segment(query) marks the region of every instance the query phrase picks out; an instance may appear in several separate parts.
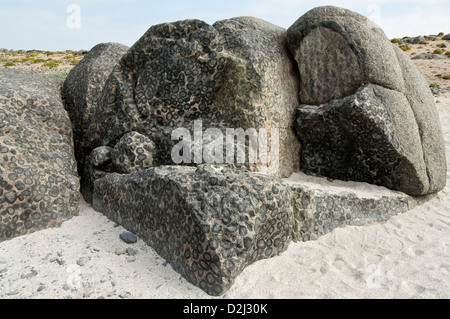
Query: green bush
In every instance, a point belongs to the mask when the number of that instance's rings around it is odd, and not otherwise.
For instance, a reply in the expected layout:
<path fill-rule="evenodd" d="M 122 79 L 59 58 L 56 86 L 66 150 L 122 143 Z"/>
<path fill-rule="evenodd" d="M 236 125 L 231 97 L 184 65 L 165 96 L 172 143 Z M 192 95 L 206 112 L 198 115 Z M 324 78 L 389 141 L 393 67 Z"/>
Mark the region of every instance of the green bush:
<path fill-rule="evenodd" d="M 22 62 L 30 62 L 34 63 L 35 60 L 37 60 L 31 57 L 27 57 L 23 59 L 22 58 Z"/>
<path fill-rule="evenodd" d="M 44 63 L 47 61 L 43 59 L 34 59 L 33 63 L 35 64 L 40 63 Z"/>
<path fill-rule="evenodd" d="M 74 65 L 78 64 L 80 60 L 76 59 L 74 59 L 69 62 L 73 65 Z"/>
<path fill-rule="evenodd" d="M 14 66 L 16 65 L 14 63 L 10 61 L 11 62 L 6 62 L 4 65 L 5 67 Z"/>
<path fill-rule="evenodd" d="M 59 63 L 62 61 L 56 60 L 54 61 L 49 61 L 42 65 L 45 67 L 54 68 L 55 68 L 59 66 Z"/>
<path fill-rule="evenodd" d="M 401 50 L 402 49 L 404 51 L 411 50 L 410 46 L 406 44 L 401 45 L 399 46 Z"/>
<path fill-rule="evenodd" d="M 426 41 L 423 40 L 418 43 L 420 44 L 426 44 Z"/>
<path fill-rule="evenodd" d="M 444 54 L 450 56 L 450 51 L 448 51 Z"/>
<path fill-rule="evenodd" d="M 54 53 L 56 52 L 49 51 L 45 51 L 44 53 L 48 56 L 56 54 Z"/>
<path fill-rule="evenodd" d="M 399 38 L 395 38 L 390 41 L 393 43 L 399 43 L 401 40 Z"/>
<path fill-rule="evenodd" d="M 440 88 L 440 85 L 435 83 L 431 83 L 433 84 L 430 84 L 430 88 Z"/>
<path fill-rule="evenodd" d="M 445 52 L 442 50 L 438 49 L 434 51 L 434 54 L 442 54 Z"/>
<path fill-rule="evenodd" d="M 445 35 L 444 32 L 441 32 L 437 35 L 440 36 L 444 36 Z"/>
<path fill-rule="evenodd" d="M 441 47 L 445 46 L 445 43 L 441 43 L 436 46 Z"/>

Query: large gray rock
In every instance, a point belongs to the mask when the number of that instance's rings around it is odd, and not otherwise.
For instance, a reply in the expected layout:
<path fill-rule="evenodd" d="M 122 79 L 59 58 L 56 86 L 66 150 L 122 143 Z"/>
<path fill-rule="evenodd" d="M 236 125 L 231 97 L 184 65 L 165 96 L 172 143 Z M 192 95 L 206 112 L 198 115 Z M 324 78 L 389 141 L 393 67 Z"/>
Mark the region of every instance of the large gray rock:
<path fill-rule="evenodd" d="M 258 260 L 278 255 L 288 247 L 291 237 L 293 222 L 292 194 L 289 187 L 276 177 L 251 172 L 237 171 L 225 166 L 216 166 L 207 164 L 197 168 L 184 166 L 162 166 L 127 175 L 109 174 L 95 181 L 93 207 L 140 237 L 170 263 L 172 267 L 190 282 L 212 295 L 219 295 L 224 293 L 246 266 Z"/>
<path fill-rule="evenodd" d="M 416 56 L 412 57 L 413 60 L 420 59 L 426 59 L 430 60 L 435 59 L 447 59 L 448 57 L 444 55 L 428 53 L 424 53 Z"/>
<path fill-rule="evenodd" d="M 174 165 L 170 152 L 175 144 L 170 137 L 174 129 L 184 127 L 192 131 L 194 120 L 202 120 L 203 132 L 210 128 L 217 128 L 223 131 L 227 128 L 241 129 L 267 129 L 269 137 L 273 128 L 279 129 L 279 167 L 272 168 L 271 163 L 262 163 L 259 156 L 255 165 L 248 165 L 251 169 L 281 176 L 288 176 L 294 171 L 299 169 L 299 152 L 300 146 L 293 129 L 298 83 L 294 62 L 286 48 L 286 30 L 255 18 L 241 17 L 217 22 L 212 26 L 198 20 L 187 20 L 153 26 L 144 35 L 123 57 L 113 71 L 107 81 L 97 109 L 93 115 L 87 137 L 88 149 L 86 155 L 99 146 L 114 146 L 127 132 L 136 131 L 152 140 L 155 145 L 154 161 L 159 165 Z M 271 159 L 271 142 L 267 153 Z M 226 162 L 225 153 L 222 162 Z"/>
<path fill-rule="evenodd" d="M 404 92 L 404 82 L 401 69 L 395 58 L 395 49 L 381 29 L 377 27 L 365 17 L 349 10 L 331 6 L 325 6 L 312 9 L 302 16 L 288 29 L 287 38 L 290 51 L 295 58 L 299 66 L 300 76 L 300 88 L 299 92 L 301 103 L 316 105 L 328 102 L 334 99 L 339 99 L 354 93 L 359 88 L 363 82 L 369 82 L 388 88 Z"/>
<path fill-rule="evenodd" d="M 294 204 L 294 224 L 292 236 L 294 241 L 304 241 L 315 240 L 337 228 L 348 226 L 359 226 L 379 222 L 384 222 L 393 216 L 410 210 L 417 204 L 414 199 L 400 192 L 392 191 L 382 187 L 365 183 L 351 182 L 346 182 L 307 175 L 303 173 L 294 173 L 291 177 L 283 181 L 291 187 Z"/>
<path fill-rule="evenodd" d="M 74 135 L 75 154 L 78 164 L 78 170 L 81 177 L 82 191 L 88 198 L 89 180 L 89 175 L 85 172 L 91 169 L 85 165 L 86 157 L 92 150 L 87 148 L 87 130 L 98 107 L 98 101 L 106 81 L 113 68 L 121 57 L 128 50 L 127 46 L 116 43 L 103 43 L 94 46 L 74 68 L 70 72 L 64 82 L 62 90 L 62 96 L 64 101 L 64 105 L 72 122 Z"/>
<path fill-rule="evenodd" d="M 62 103 L 60 92 L 62 80 L 44 77 L 32 72 L 13 70 L 0 70 L 0 241 L 46 228 L 60 226 L 63 221 L 70 218 L 78 213 L 79 181 L 73 147 L 71 123 Z"/>
<path fill-rule="evenodd" d="M 410 38 L 406 40 L 407 43 L 414 44 L 419 44 L 421 42 L 426 40 L 427 39 L 423 36 L 415 36 L 417 37 Z"/>
<path fill-rule="evenodd" d="M 386 37 L 382 30 L 370 23 L 367 18 L 345 9 L 327 6 L 313 9 L 300 18 L 288 30 L 288 46 L 298 62 L 301 81 L 299 94 L 302 104 L 299 108 L 296 130 L 302 145 L 301 166 L 303 171 L 337 179 L 358 181 L 377 184 L 412 195 L 422 195 L 437 192 L 445 186 L 446 180 L 445 148 L 439 120 L 432 95 L 426 82 L 409 58 Z"/>

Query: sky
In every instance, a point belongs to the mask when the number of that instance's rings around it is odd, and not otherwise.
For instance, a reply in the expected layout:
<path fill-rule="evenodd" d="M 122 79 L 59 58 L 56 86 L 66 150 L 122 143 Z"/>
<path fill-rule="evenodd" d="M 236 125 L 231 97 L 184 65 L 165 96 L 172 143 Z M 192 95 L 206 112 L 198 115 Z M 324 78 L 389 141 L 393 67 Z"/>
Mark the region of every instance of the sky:
<path fill-rule="evenodd" d="M 90 49 L 97 44 L 105 42 L 117 42 L 131 47 L 152 25 L 186 19 L 199 19 L 211 24 L 219 20 L 241 16 L 253 16 L 285 28 L 291 25 L 302 15 L 316 6 L 333 5 L 349 9 L 366 16 L 379 25 L 390 39 L 396 37 L 436 34 L 440 32 L 450 33 L 450 0 L 348 0 L 334 1 L 312 0 L 232 0 L 210 1 L 198 0 L 194 1 L 168 0 L 148 1 L 136 0 L 0 0 L 0 48 L 50 51 Z"/>

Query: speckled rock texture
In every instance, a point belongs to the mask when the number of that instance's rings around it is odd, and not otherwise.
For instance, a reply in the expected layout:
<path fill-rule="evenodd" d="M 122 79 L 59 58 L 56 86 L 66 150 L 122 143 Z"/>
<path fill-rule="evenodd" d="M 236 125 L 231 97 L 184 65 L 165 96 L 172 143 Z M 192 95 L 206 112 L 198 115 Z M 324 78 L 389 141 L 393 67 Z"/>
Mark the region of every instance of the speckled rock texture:
<path fill-rule="evenodd" d="M 133 131 L 122 136 L 118 143 L 111 150 L 111 160 L 116 172 L 126 174 L 137 172 L 153 166 L 153 154 L 155 150 L 155 145 L 149 138 L 145 136 Z"/>
<path fill-rule="evenodd" d="M 127 175 L 109 174 L 95 181 L 93 207 L 137 235 L 152 247 L 171 264 L 173 268 L 189 281 L 211 295 L 222 295 L 231 285 L 238 274 L 248 265 L 260 259 L 273 257 L 284 251 L 290 242 L 293 223 L 292 195 L 290 189 L 279 178 L 258 173 L 236 170 L 229 167 L 204 164 L 197 167 L 177 166 L 162 166 Z"/>
<path fill-rule="evenodd" d="M 174 144 L 170 134 L 174 128 L 183 127 L 191 129 L 194 120 L 203 120 L 203 130 L 210 128 L 269 129 L 278 127 L 280 138 L 280 162 L 278 171 L 268 172 L 281 176 L 288 176 L 295 170 L 299 169 L 299 152 L 300 146 L 293 129 L 298 86 L 295 64 L 286 47 L 286 30 L 255 18 L 241 17 L 217 22 L 212 26 L 198 20 L 187 20 L 153 26 L 144 35 L 122 58 L 109 77 L 87 134 L 89 151 L 101 146 L 114 147 L 124 134 L 134 130 L 154 141 L 155 147 L 154 160 L 160 165 L 174 165 L 170 153 Z M 251 169 L 268 171 L 268 165 L 257 163 Z"/>
<path fill-rule="evenodd" d="M 299 92 L 301 103 L 297 113 L 296 131 L 302 145 L 301 166 L 304 172 L 326 176 L 336 179 L 360 181 L 380 185 L 412 195 L 423 195 L 440 191 L 446 184 L 446 170 L 445 147 L 439 120 L 433 97 L 425 80 L 407 56 L 390 42 L 383 31 L 363 16 L 345 9 L 329 6 L 314 8 L 300 18 L 288 29 L 287 36 L 290 51 L 298 62 L 301 82 Z"/>
<path fill-rule="evenodd" d="M 74 154 L 71 123 L 62 103 L 60 93 L 62 81 L 41 76 L 31 72 L 5 69 L 0 71 L 0 241 L 47 228 L 60 226 L 63 221 L 69 219 L 78 213 L 79 182 Z"/>
<path fill-rule="evenodd" d="M 129 48 L 121 44 L 110 42 L 112 43 L 102 43 L 93 47 L 85 56 L 70 72 L 64 82 L 62 90 L 62 96 L 64 101 L 64 105 L 68 113 L 73 126 L 75 153 L 78 164 L 78 169 L 81 179 L 82 192 L 87 196 L 85 188 L 89 188 L 89 184 L 90 176 L 88 174 L 92 169 L 85 167 L 86 156 L 89 156 L 92 149 L 87 149 L 87 130 L 98 107 L 98 101 L 104 86 L 107 78 L 118 61 Z"/>
<path fill-rule="evenodd" d="M 403 193 L 389 190 L 383 187 L 357 182 L 345 182 L 306 175 L 302 173 L 294 173 L 290 178 L 282 180 L 290 186 L 293 194 L 294 208 L 294 224 L 292 236 L 293 241 L 305 241 L 314 240 L 338 227 L 355 226 L 387 221 L 392 216 L 408 211 L 416 205 L 416 201 L 411 197 Z"/>

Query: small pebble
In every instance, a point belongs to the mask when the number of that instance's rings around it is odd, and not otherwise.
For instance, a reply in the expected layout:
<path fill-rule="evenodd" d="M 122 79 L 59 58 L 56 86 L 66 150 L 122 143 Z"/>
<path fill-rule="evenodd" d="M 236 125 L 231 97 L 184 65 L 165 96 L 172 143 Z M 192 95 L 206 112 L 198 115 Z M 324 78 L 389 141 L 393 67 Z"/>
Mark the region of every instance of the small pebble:
<path fill-rule="evenodd" d="M 39 292 L 45 289 L 45 287 L 46 286 L 43 285 L 39 286 L 40 287 L 36 290 Z"/>
<path fill-rule="evenodd" d="M 123 247 L 117 247 L 115 250 L 115 254 L 118 255 L 126 254 L 124 253 L 126 252 L 125 249 Z"/>
<path fill-rule="evenodd" d="M 126 252 L 129 256 L 135 256 L 137 252 L 136 251 L 136 250 L 132 248 L 128 248 L 127 247 Z"/>
<path fill-rule="evenodd" d="M 129 256 L 125 259 L 129 262 L 133 262 L 136 261 L 136 257 L 134 256 Z"/>
<path fill-rule="evenodd" d="M 78 259 L 76 263 L 78 264 L 76 265 L 83 266 L 91 259 L 88 257 L 82 257 Z"/>
<path fill-rule="evenodd" d="M 59 265 L 64 265 L 65 263 L 65 261 L 59 258 L 57 258 L 56 261 Z"/>
<path fill-rule="evenodd" d="M 137 236 L 134 234 L 130 232 L 124 232 L 120 234 L 120 237 L 124 242 L 129 244 L 134 243 L 137 241 Z"/>
<path fill-rule="evenodd" d="M 97 247 L 93 247 L 93 250 L 96 252 L 100 252 L 101 249 Z"/>
<path fill-rule="evenodd" d="M 37 272 L 35 270 L 31 270 L 31 272 L 26 274 L 22 274 L 21 277 L 21 279 L 28 279 L 33 277 L 37 275 Z"/>
<path fill-rule="evenodd" d="M 7 272 L 8 270 L 9 269 L 5 268 L 0 270 L 0 274 L 3 273 Z"/>
<path fill-rule="evenodd" d="M 12 291 L 6 294 L 9 296 L 16 295 L 19 293 L 19 290 L 16 290 Z"/>

